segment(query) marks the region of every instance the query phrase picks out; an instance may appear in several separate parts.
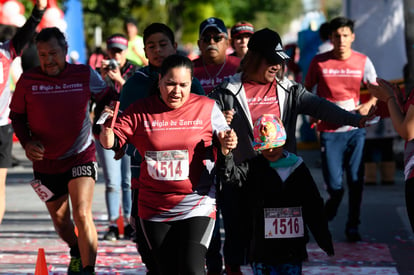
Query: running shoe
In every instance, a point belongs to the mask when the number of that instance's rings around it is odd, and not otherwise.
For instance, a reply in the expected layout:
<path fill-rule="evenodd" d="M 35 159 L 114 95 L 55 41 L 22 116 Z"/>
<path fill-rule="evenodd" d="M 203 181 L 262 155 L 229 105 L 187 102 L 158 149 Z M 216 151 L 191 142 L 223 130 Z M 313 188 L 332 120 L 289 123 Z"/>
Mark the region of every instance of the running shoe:
<path fill-rule="evenodd" d="M 133 228 L 130 224 L 129 224 L 124 227 L 124 239 L 127 240 L 133 240 L 134 238 L 135 232 Z"/>
<path fill-rule="evenodd" d="M 362 239 L 359 233 L 358 228 L 350 227 L 345 230 L 345 234 L 348 241 L 349 242 L 358 242 L 362 240 Z"/>
<path fill-rule="evenodd" d="M 104 240 L 113 241 L 117 241 L 115 240 L 119 239 L 119 231 L 118 227 L 114 226 L 109 226 L 108 230 L 105 234 L 103 238 Z"/>
<path fill-rule="evenodd" d="M 67 274 L 70 275 L 79 275 L 83 274 L 82 271 L 82 265 L 81 258 L 79 257 L 71 257 L 70 264 L 69 262 L 68 270 Z"/>

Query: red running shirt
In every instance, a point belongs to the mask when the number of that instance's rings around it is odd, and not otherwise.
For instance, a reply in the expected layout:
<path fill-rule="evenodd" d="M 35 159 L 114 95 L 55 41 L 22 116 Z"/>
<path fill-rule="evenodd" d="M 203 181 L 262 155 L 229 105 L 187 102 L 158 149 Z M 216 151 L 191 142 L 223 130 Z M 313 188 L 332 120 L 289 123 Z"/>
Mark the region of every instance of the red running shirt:
<path fill-rule="evenodd" d="M 372 83 L 376 83 L 376 74 L 375 69 L 371 61 L 366 55 L 353 51 L 350 57 L 345 60 L 341 60 L 335 59 L 332 51 L 315 56 L 312 60 L 305 81 L 305 86 L 310 90 L 317 85 L 317 95 L 326 99 L 336 104 L 340 107 L 349 111 L 353 111 L 359 103 L 360 99 L 360 88 L 362 82 L 370 81 Z M 353 127 L 347 126 L 343 127 L 322 121 L 318 126 L 318 130 L 330 132 L 339 131 L 345 131 L 354 129 Z"/>
<path fill-rule="evenodd" d="M 226 121 L 213 100 L 203 96 L 191 94 L 187 102 L 178 109 L 170 109 L 160 100 L 158 96 L 154 96 L 137 101 L 118 117 L 114 130 L 122 146 L 126 143 L 130 143 L 136 147 L 143 159 L 139 181 L 139 196 L 138 200 L 139 216 L 144 219 L 158 221 L 178 220 L 196 216 L 206 216 L 215 217 L 215 200 L 214 177 L 212 170 L 214 166 L 214 158 L 212 142 L 214 133 L 228 128 Z"/>
<path fill-rule="evenodd" d="M 91 133 L 91 124 L 89 114 L 89 101 L 92 95 L 103 94 L 106 90 L 106 84 L 95 71 L 88 66 L 82 65 L 66 64 L 66 68 L 56 77 L 46 75 L 37 67 L 24 73 L 17 83 L 10 107 L 13 112 L 20 114 L 26 114 L 28 119 L 28 123 L 33 139 L 38 140 L 42 143 L 45 149 L 45 159 L 54 160 L 63 159 L 77 154 L 87 149 L 91 144 L 93 140 Z"/>
<path fill-rule="evenodd" d="M 236 73 L 238 68 L 240 64 L 240 58 L 233 56 L 226 56 L 226 60 L 225 63 L 217 65 L 204 65 L 202 57 L 200 57 L 193 61 L 194 65 L 194 75 L 199 81 L 204 90 L 206 95 L 207 95 L 212 91 L 214 87 L 221 83 L 227 77 L 232 75 Z"/>

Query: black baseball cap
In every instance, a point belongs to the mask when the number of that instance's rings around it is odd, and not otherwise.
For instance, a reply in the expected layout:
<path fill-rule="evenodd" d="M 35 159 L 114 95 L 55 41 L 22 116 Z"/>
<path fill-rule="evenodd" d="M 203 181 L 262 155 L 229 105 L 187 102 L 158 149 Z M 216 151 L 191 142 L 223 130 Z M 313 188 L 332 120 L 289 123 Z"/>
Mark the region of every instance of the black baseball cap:
<path fill-rule="evenodd" d="M 220 32 L 218 33 L 225 33 L 227 37 L 227 29 L 224 23 L 221 19 L 213 17 L 211 17 L 201 22 L 199 30 L 199 36 L 201 37 L 205 31 L 209 28 L 214 28 Z"/>
<path fill-rule="evenodd" d="M 284 51 L 281 39 L 278 33 L 274 31 L 267 28 L 264 28 L 253 33 L 253 34 L 249 40 L 248 45 L 248 50 L 251 51 L 260 53 L 268 61 L 275 64 L 280 64 L 290 59 L 290 58 Z"/>

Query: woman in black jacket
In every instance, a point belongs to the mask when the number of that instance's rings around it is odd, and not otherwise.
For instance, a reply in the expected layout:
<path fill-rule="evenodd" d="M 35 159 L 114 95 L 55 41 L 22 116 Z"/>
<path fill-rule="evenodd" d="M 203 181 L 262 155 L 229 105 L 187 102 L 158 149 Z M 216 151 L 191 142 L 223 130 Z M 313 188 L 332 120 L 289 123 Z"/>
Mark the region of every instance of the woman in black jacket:
<path fill-rule="evenodd" d="M 318 245 L 329 255 L 334 255 L 332 240 L 323 208 L 323 201 L 309 170 L 301 158 L 283 149 L 286 139 L 286 133 L 280 119 L 274 115 L 263 115 L 255 122 L 253 131 L 254 139 L 252 143 L 254 151 L 260 152 L 257 156 L 236 166 L 231 151 L 226 149 L 226 140 L 233 138 L 229 135 L 219 137 L 223 148 L 219 154 L 217 166 L 220 179 L 223 184 L 234 184 L 241 188 L 248 198 L 248 207 L 247 220 L 249 224 L 250 253 L 249 258 L 255 275 L 270 274 L 302 274 L 302 263 L 307 257 L 306 245 L 309 239 L 307 229 L 311 231 Z"/>

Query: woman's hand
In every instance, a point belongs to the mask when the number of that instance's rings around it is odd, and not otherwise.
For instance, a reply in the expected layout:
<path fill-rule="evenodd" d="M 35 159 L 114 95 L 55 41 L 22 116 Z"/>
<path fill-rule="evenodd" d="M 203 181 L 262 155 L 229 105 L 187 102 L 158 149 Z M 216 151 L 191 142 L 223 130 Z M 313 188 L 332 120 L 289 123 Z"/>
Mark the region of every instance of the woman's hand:
<path fill-rule="evenodd" d="M 106 124 L 102 125 L 101 130 L 99 137 L 99 140 L 101 144 L 104 148 L 109 149 L 113 147 L 115 138 L 114 135 L 113 129 L 109 127 L 108 127 L 104 125 Z"/>
<path fill-rule="evenodd" d="M 229 110 L 223 111 L 223 114 L 225 118 L 228 125 L 230 125 L 233 119 L 235 113 L 234 109 Z"/>
<path fill-rule="evenodd" d="M 231 150 L 235 149 L 237 146 L 238 141 L 237 136 L 234 130 L 232 128 L 231 130 L 223 131 L 219 132 L 218 136 L 221 146 L 221 150 L 223 155 L 227 155 L 229 154 Z"/>
<path fill-rule="evenodd" d="M 394 96 L 394 92 L 393 89 L 396 88 L 393 84 L 383 79 L 377 77 L 377 81 L 378 85 L 373 85 L 375 84 L 368 83 L 367 88 L 368 86 L 368 91 L 374 96 L 380 100 L 386 102 L 392 97 Z"/>
<path fill-rule="evenodd" d="M 37 0 L 36 2 L 36 6 L 38 10 L 45 10 L 47 7 L 47 2 L 49 1 L 45 0 Z"/>

